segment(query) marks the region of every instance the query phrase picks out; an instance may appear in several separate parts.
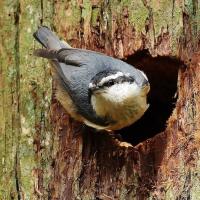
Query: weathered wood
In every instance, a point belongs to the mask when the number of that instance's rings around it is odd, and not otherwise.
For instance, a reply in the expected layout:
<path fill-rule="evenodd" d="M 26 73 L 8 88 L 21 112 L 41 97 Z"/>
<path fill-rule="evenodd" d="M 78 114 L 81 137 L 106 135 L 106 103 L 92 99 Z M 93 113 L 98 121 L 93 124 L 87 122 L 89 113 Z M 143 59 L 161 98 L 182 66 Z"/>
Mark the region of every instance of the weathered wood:
<path fill-rule="evenodd" d="M 1 28 L 0 32 L 1 36 L 1 53 L 0 94 L 1 98 L 0 130 L 0 146 L 1 144 L 0 156 L 1 160 L 0 165 L 0 199 L 32 199 L 42 195 L 47 195 L 47 182 L 50 177 L 49 171 L 51 154 L 52 142 L 50 131 L 51 131 L 48 120 L 49 107 L 51 98 L 51 83 L 49 69 L 46 62 L 34 58 L 32 54 L 35 43 L 33 40 L 32 34 L 39 24 L 42 18 L 41 5 L 39 1 L 1 1 L 1 19 L 0 17 Z M 47 8 L 45 15 L 50 19 L 50 3 L 46 2 Z"/>
<path fill-rule="evenodd" d="M 177 199 L 200 199 L 199 188 L 199 148 L 200 144 L 199 131 L 199 107 L 200 103 L 199 94 L 200 88 L 199 84 L 200 76 L 199 68 L 200 58 L 199 54 L 200 6 L 198 0 L 173 0 L 147 1 L 115 0 L 111 1 L 95 0 L 50 1 L 18 0 L 14 1 L 0 1 L 0 8 L 1 13 L 0 20 L 0 56 L 0 159 L 0 199 L 96 199 L 108 200 L 113 199 L 160 199 L 170 200 Z M 73 46 L 95 50 L 121 58 L 125 58 L 147 48 L 151 56 L 170 56 L 184 61 L 185 66 L 180 63 L 180 67 L 178 75 L 178 99 L 172 114 L 167 123 L 166 130 L 153 138 L 143 142 L 134 147 L 125 143 L 120 142 L 111 135 L 107 133 L 96 132 L 88 128 L 84 129 L 81 125 L 71 119 L 55 99 L 51 97 L 52 90 L 49 68 L 46 61 L 32 56 L 32 52 L 36 45 L 32 37 L 32 33 L 41 23 L 50 26 Z"/>
<path fill-rule="evenodd" d="M 80 141 L 76 139 L 68 139 L 59 152 L 55 165 L 56 173 L 53 186 L 56 192 L 54 193 L 52 198 L 75 199 L 170 199 L 199 199 L 197 181 L 199 176 L 198 167 L 193 166 L 187 162 L 187 158 L 191 157 L 196 166 L 198 162 L 197 154 L 198 140 L 194 139 L 194 131 L 191 127 L 196 126 L 197 122 L 192 118 L 188 125 L 188 119 L 183 117 L 190 115 L 186 108 L 186 103 L 190 110 L 198 110 L 191 102 L 192 94 L 192 89 L 199 90 L 197 84 L 195 87 L 188 84 L 188 78 L 192 84 L 196 81 L 190 79 L 195 77 L 189 69 L 193 69 L 198 75 L 198 62 L 192 65 L 188 62 L 191 58 L 196 59 L 193 53 L 198 50 L 199 32 L 199 6 L 196 2 L 172 1 L 155 1 L 149 2 L 143 1 L 126 1 L 98 2 L 83 1 L 82 5 L 72 3 L 65 7 L 67 2 L 55 4 L 56 11 L 70 13 L 72 11 L 77 14 L 75 21 L 72 16 L 71 21 L 65 20 L 65 15 L 56 15 L 55 20 L 55 24 L 59 24 L 56 29 L 58 32 L 63 33 L 63 37 L 68 39 L 73 45 L 105 52 L 108 54 L 123 58 L 134 53 L 139 50 L 148 49 L 152 56 L 160 55 L 175 56 L 184 61 L 187 65 L 185 70 L 183 66 L 179 71 L 178 93 L 179 97 L 175 108 L 171 117 L 168 121 L 168 125 L 166 131 L 152 139 L 132 148 L 119 147 L 108 135 L 104 134 L 86 132 L 83 138 L 83 145 L 78 146 L 82 149 L 77 155 L 77 147 L 73 144 Z M 61 154 L 68 146 L 73 147 L 66 158 Z M 59 163 L 64 160 L 74 160 L 74 153 L 78 156 L 73 163 L 68 163 L 64 162 L 61 168 Z M 61 190 L 57 190 L 63 186 L 63 182 L 66 182 L 66 186 Z M 73 166 L 74 171 L 69 170 L 69 166 Z M 188 132 L 189 137 L 185 136 L 184 132 Z M 191 89 L 187 91 L 185 86 Z M 199 98 L 195 96 L 195 102 Z M 194 116 L 197 117 L 197 111 Z"/>

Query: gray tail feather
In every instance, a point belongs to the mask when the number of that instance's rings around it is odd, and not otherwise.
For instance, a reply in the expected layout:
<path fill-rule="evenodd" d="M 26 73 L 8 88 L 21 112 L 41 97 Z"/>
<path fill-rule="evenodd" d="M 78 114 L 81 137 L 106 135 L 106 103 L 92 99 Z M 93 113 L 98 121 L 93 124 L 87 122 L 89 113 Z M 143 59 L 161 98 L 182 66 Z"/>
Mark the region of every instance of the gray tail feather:
<path fill-rule="evenodd" d="M 34 51 L 33 55 L 40 57 L 41 57 L 49 59 L 57 59 L 57 50 L 54 50 L 50 49 L 52 50 L 42 49 L 38 49 Z"/>
<path fill-rule="evenodd" d="M 33 34 L 34 38 L 46 48 L 49 49 L 60 50 L 58 49 L 69 47 L 69 45 L 68 44 L 61 41 L 59 39 L 49 28 L 45 26 L 40 26 L 42 27 L 39 27 L 37 31 Z"/>

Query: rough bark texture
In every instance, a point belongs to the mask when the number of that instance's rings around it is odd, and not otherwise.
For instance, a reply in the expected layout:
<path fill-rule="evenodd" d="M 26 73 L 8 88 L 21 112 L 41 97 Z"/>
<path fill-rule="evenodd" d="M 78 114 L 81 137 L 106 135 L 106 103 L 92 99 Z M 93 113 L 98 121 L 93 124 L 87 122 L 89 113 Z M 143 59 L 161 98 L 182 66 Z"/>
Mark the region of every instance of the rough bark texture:
<path fill-rule="evenodd" d="M 86 200 L 99 199 L 106 200 L 159 199 L 172 200 L 191 199 L 196 200 L 200 199 L 200 163 L 199 159 L 200 135 L 200 56 L 199 52 L 200 36 L 200 3 L 196 0 L 153 0 L 149 1 L 143 0 L 114 0 L 110 1 L 94 0 L 48 1 L 22 0 L 10 1 L 0 1 L 0 23 L 1 27 L 0 32 L 0 153 L 0 199 L 81 199 Z M 73 46 L 95 50 L 120 58 L 125 58 L 140 50 L 148 49 L 151 56 L 172 56 L 183 61 L 179 68 L 177 88 L 178 99 L 172 114 L 168 120 L 165 131 L 135 146 L 128 145 L 119 141 L 107 133 L 99 133 L 90 129 L 82 130 L 81 125 L 71 119 L 55 99 L 51 97 L 52 90 L 49 69 L 47 62 L 32 56 L 32 52 L 37 44 L 33 41 L 32 34 L 39 24 L 44 24 L 50 26 Z M 157 69 L 151 68 L 152 73 L 156 73 Z M 162 77 L 165 71 L 157 75 Z"/>

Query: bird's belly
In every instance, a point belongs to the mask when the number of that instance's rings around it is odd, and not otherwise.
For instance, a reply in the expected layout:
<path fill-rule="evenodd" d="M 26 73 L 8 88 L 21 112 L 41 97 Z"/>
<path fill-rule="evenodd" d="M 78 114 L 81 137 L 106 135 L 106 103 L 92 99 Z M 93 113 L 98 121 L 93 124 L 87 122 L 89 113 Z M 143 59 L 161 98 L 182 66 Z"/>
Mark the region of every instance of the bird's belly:
<path fill-rule="evenodd" d="M 125 108 L 122 109 L 124 110 L 116 109 L 115 114 L 113 113 L 112 117 L 115 122 L 116 123 L 111 124 L 107 129 L 114 130 L 118 130 L 122 128 L 126 127 L 132 124 L 141 118 L 147 109 L 148 107 L 148 105 L 144 106 L 146 107 L 140 107 L 136 106 Z"/>
<path fill-rule="evenodd" d="M 105 117 L 105 116 L 113 120 L 115 122 L 107 126 L 106 129 L 109 130 L 118 130 L 132 124 L 141 118 L 145 112 L 148 108 L 149 105 L 148 105 L 146 101 L 146 97 L 145 97 L 141 96 L 143 97 L 138 97 L 133 99 L 129 99 L 129 100 L 120 104 L 114 104 L 112 103 L 108 104 L 100 102 L 99 103 L 96 108 L 97 108 L 97 113 L 101 115 L 100 116 Z"/>

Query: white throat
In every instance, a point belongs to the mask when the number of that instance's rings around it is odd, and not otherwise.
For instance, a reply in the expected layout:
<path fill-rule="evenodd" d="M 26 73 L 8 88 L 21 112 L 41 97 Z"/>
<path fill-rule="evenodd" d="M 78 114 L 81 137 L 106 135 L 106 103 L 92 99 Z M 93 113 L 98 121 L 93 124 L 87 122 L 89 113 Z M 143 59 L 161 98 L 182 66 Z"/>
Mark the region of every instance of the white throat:
<path fill-rule="evenodd" d="M 97 114 L 99 116 L 103 117 L 108 116 L 119 124 L 117 125 L 121 128 L 120 126 L 124 127 L 124 124 L 129 125 L 131 124 L 140 118 L 144 113 L 148 107 L 146 100 L 147 92 L 142 89 L 138 87 L 136 83 L 132 83 L 124 82 L 125 83 L 116 84 L 104 90 L 97 91 L 97 93 L 93 94 L 91 98 L 91 102 L 93 107 Z"/>
<path fill-rule="evenodd" d="M 138 84 L 125 82 L 124 83 L 118 84 L 116 84 L 108 88 L 100 95 L 104 100 L 118 105 L 127 103 L 131 100 L 132 101 L 134 97 L 140 95 L 141 89 L 136 85 Z"/>

